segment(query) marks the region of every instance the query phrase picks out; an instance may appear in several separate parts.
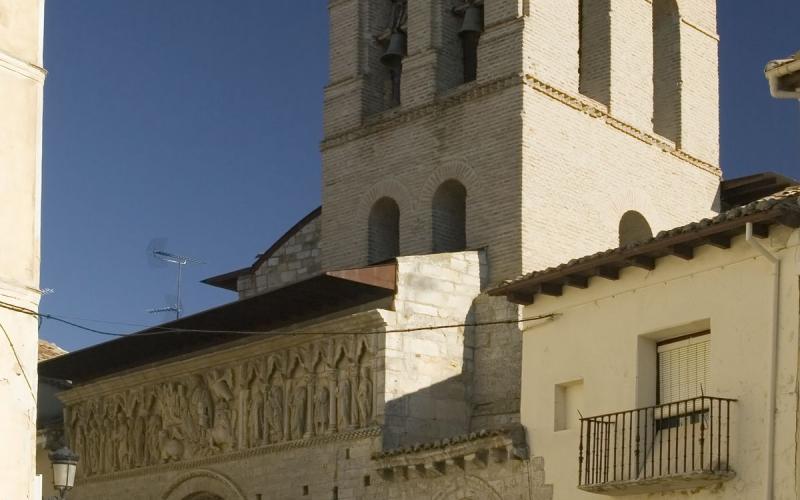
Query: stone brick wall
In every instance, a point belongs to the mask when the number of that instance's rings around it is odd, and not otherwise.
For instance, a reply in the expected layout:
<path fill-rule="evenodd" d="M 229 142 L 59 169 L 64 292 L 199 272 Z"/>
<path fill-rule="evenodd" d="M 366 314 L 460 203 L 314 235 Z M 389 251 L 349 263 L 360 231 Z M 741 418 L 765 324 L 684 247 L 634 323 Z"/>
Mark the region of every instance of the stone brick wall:
<path fill-rule="evenodd" d="M 543 0 L 525 17 L 525 3 L 507 0 L 486 5 L 486 30 L 480 41 L 478 81 L 444 92 L 436 92 L 437 66 L 442 64 L 436 41 L 447 31 L 433 2 L 415 2 L 409 6 L 409 54 L 404 63 L 402 106 L 373 116 L 353 104 L 361 101 L 359 83 L 346 89 L 338 84 L 329 86 L 326 110 L 329 124 L 323 144 L 323 195 L 322 250 L 324 267 L 351 267 L 366 263 L 367 222 L 370 208 L 380 197 L 392 197 L 400 208 L 400 255 L 431 253 L 432 196 L 431 181 L 457 180 L 467 187 L 467 248 L 488 248 L 490 282 L 614 246 L 619 218 L 627 210 L 641 210 L 657 231 L 709 215 L 713 211 L 719 177 L 718 158 L 716 43 L 714 32 L 701 31 L 710 23 L 708 8 L 687 8 L 687 17 L 681 17 L 680 73 L 702 75 L 695 81 L 683 84 L 680 103 L 681 141 L 672 141 L 653 132 L 653 10 L 650 3 L 609 0 L 610 15 L 595 7 L 590 11 L 602 17 L 602 28 L 587 20 L 586 28 L 609 30 L 608 51 L 599 50 L 591 61 L 610 61 L 606 105 L 581 97 L 579 77 L 579 0 Z M 358 58 L 368 47 L 350 43 L 337 48 L 338 57 Z M 357 70 L 350 75 L 354 83 L 368 77 Z M 354 100 L 341 100 L 347 92 Z M 599 89 L 591 94 L 605 98 Z M 347 24 L 333 29 L 351 29 Z"/>
<path fill-rule="evenodd" d="M 237 285 L 241 299 L 245 298 L 307 279 L 321 272 L 321 264 L 319 244 L 321 228 L 320 217 L 315 217 L 300 228 L 280 246 L 274 249 L 264 256 L 264 261 L 254 272 L 239 277 Z"/>
<path fill-rule="evenodd" d="M 465 340 L 466 329 L 462 326 L 432 330 L 399 331 L 435 325 L 461 325 L 473 321 L 472 300 L 480 293 L 482 266 L 479 252 L 460 252 L 398 258 L 398 291 L 396 297 L 394 318 L 385 337 L 384 373 L 386 378 L 383 388 L 385 396 L 384 445 L 389 448 L 461 434 L 469 431 L 470 419 L 469 395 L 471 382 L 473 353 L 470 345 Z"/>

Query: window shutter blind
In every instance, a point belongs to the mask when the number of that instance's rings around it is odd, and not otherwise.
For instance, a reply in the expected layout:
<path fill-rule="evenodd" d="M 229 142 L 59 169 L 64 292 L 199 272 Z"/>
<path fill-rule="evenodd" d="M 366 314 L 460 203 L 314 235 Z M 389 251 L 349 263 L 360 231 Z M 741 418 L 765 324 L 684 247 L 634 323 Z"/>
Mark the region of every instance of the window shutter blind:
<path fill-rule="evenodd" d="M 675 342 L 666 343 L 658 346 L 658 403 L 663 404 L 698 397 L 707 392 L 709 384 L 710 334 L 704 334 Z"/>

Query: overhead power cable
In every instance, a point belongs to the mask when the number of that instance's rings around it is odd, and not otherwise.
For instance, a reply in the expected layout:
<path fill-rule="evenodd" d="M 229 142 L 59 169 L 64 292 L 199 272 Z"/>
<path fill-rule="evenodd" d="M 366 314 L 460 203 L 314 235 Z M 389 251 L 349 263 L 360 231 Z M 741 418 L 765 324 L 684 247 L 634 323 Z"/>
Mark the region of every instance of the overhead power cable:
<path fill-rule="evenodd" d="M 466 327 L 492 326 L 523 323 L 548 319 L 553 319 L 559 314 L 548 314 L 526 318 L 480 322 L 471 322 L 437 325 L 429 325 L 409 328 L 366 331 L 308 331 L 300 330 L 296 331 L 288 330 L 226 330 L 192 329 L 155 326 L 150 328 L 151 331 L 129 334 L 111 332 L 100 330 L 76 323 L 54 315 L 43 313 L 6 303 L 0 301 L 0 307 L 36 317 L 51 320 L 65 324 L 74 328 L 99 335 L 115 337 L 137 337 L 152 336 L 181 333 L 242 336 L 274 336 L 335 335 L 374 335 L 390 333 L 410 333 L 422 331 L 439 330 Z"/>

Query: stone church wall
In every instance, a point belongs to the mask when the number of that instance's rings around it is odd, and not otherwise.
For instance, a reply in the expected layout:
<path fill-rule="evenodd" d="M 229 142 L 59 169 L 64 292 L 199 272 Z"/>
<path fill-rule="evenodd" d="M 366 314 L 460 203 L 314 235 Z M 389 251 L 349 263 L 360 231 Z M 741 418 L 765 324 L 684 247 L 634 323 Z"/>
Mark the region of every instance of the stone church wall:
<path fill-rule="evenodd" d="M 272 250 L 261 265 L 253 272 L 239 277 L 237 286 L 241 298 L 246 298 L 310 278 L 321 272 L 320 243 L 321 222 L 319 215 L 307 222 L 277 248 Z"/>

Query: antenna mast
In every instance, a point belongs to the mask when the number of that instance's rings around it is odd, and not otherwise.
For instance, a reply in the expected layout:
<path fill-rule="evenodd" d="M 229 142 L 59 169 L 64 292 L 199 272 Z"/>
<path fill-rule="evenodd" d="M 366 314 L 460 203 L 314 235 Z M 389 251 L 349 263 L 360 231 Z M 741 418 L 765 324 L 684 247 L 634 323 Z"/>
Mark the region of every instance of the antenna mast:
<path fill-rule="evenodd" d="M 176 301 L 174 305 L 149 310 L 150 313 L 156 313 L 174 311 L 176 314 L 176 319 L 180 318 L 182 310 L 181 293 L 182 270 L 183 266 L 190 264 L 205 264 L 205 262 L 186 256 L 172 254 L 162 250 L 153 250 L 152 254 L 155 258 L 167 263 L 175 264 L 177 267 L 177 282 L 176 286 L 177 290 Z"/>

